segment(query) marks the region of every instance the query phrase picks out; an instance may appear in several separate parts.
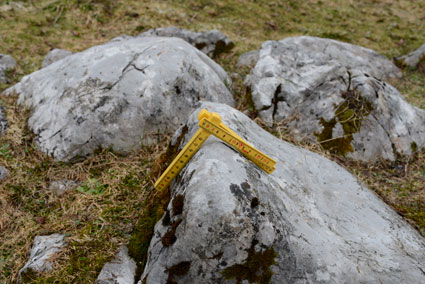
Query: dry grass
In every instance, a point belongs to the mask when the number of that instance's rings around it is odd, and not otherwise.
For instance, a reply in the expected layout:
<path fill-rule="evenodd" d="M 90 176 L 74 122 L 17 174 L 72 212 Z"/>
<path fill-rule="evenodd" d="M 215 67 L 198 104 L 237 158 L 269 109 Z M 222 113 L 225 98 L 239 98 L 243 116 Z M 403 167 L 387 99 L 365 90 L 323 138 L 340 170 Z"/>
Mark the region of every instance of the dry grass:
<path fill-rule="evenodd" d="M 40 68 L 43 57 L 51 48 L 61 48 L 77 52 L 122 34 L 135 35 L 150 28 L 173 25 L 194 30 L 220 29 L 237 44 L 233 51 L 216 59 L 226 70 L 232 76 L 234 91 L 240 110 L 249 110 L 252 118 L 256 117 L 249 96 L 243 86 L 243 78 L 250 70 L 236 68 L 237 57 L 243 52 L 258 48 L 264 40 L 276 40 L 295 35 L 309 35 L 333 38 L 372 48 L 391 58 L 413 50 L 425 42 L 425 2 L 402 0 L 305 0 L 268 1 L 262 0 L 162 0 L 158 1 L 90 0 L 56 0 L 22 1 L 25 10 L 1 12 L 10 0 L 0 1 L 0 53 L 11 54 L 19 63 L 13 74 L 13 82 Z M 95 156 L 78 163 L 63 163 L 54 161 L 38 151 L 33 143 L 33 134 L 25 127 L 29 112 L 16 104 L 16 97 L 1 97 L 0 104 L 5 106 L 10 127 L 6 135 L 0 138 L 0 163 L 10 171 L 10 175 L 0 186 L 0 283 L 13 283 L 17 278 L 17 273 L 27 260 L 34 236 L 59 232 L 67 235 L 68 247 L 55 258 L 56 267 L 54 271 L 33 279 L 32 283 L 92 283 L 105 262 L 113 255 L 120 244 L 128 242 L 145 204 L 145 199 L 152 185 L 151 172 L 154 162 L 165 149 L 169 138 L 165 137 L 155 146 L 143 148 L 129 156 L 119 156 L 107 150 L 98 151 Z M 425 151 L 419 151 L 410 159 L 400 157 L 395 163 L 381 162 L 367 164 L 340 158 L 325 151 L 318 144 L 294 141 L 281 124 L 270 130 L 281 138 L 335 160 L 356 175 L 425 235 L 425 182 Z M 403 79 L 392 82 L 412 104 L 425 109 L 425 69 L 407 70 Z M 73 179 L 81 182 L 80 188 L 59 197 L 48 190 L 49 182 L 63 179 Z M 0 84 L 0 92 L 10 85 Z"/>

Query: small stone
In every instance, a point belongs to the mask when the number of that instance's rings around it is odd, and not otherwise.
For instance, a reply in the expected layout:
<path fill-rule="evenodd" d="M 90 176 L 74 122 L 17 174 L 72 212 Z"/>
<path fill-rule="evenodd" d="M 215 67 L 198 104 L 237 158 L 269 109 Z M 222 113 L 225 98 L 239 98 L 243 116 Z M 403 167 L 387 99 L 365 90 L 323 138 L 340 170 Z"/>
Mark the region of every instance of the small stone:
<path fill-rule="evenodd" d="M 425 60 L 425 44 L 424 44 L 414 51 L 406 55 L 398 57 L 395 60 L 397 64 L 401 67 L 405 67 L 406 66 L 413 69 L 418 67 L 419 63 L 424 62 Z"/>
<path fill-rule="evenodd" d="M 9 172 L 7 169 L 2 166 L 0 166 L 0 181 L 4 180 L 4 179 L 8 176 Z"/>
<path fill-rule="evenodd" d="M 0 83 L 9 83 L 10 79 L 7 75 L 7 72 L 13 70 L 16 66 L 16 62 L 13 57 L 9 56 L 11 55 L 0 54 Z"/>
<path fill-rule="evenodd" d="M 136 264 L 134 260 L 128 255 L 128 248 L 123 245 L 113 259 L 109 262 L 105 264 L 97 278 L 95 282 L 97 284 L 134 284 L 134 280 L 136 271 Z"/>
<path fill-rule="evenodd" d="M 250 68 L 254 67 L 258 60 L 260 51 L 258 50 L 253 50 L 255 51 L 250 51 L 243 54 L 238 58 L 237 67 L 250 67 Z"/>
<path fill-rule="evenodd" d="M 60 49 L 53 49 L 46 55 L 42 63 L 42 68 L 44 68 L 51 64 L 64 58 L 70 55 L 72 55 L 72 52 L 66 50 Z"/>
<path fill-rule="evenodd" d="M 54 181 L 50 183 L 48 189 L 54 193 L 55 195 L 60 196 L 64 195 L 67 191 L 75 189 L 80 183 L 73 180 L 61 180 L 57 181 Z"/>
<path fill-rule="evenodd" d="M 188 30 L 183 29 L 172 26 L 164 28 L 158 28 L 149 30 L 138 35 L 142 37 L 158 36 L 163 37 L 177 37 L 182 39 L 186 41 L 194 46 L 209 56 L 214 57 L 219 55 L 219 54 L 227 52 L 233 48 L 234 44 L 229 38 L 219 31 L 215 30 L 204 32 L 195 32 Z"/>
<path fill-rule="evenodd" d="M 27 274 L 45 272 L 51 271 L 53 268 L 51 260 L 54 255 L 58 253 L 64 248 L 65 244 L 65 235 L 61 234 L 51 234 L 53 235 L 41 236 L 35 236 L 33 247 L 31 248 L 29 260 L 25 265 L 19 272 L 19 277 L 20 281 L 25 280 Z"/>
<path fill-rule="evenodd" d="M 4 134 L 5 134 L 6 131 L 8 127 L 8 123 L 5 112 L 5 108 L 1 106 L 0 109 L 0 136 Z"/>

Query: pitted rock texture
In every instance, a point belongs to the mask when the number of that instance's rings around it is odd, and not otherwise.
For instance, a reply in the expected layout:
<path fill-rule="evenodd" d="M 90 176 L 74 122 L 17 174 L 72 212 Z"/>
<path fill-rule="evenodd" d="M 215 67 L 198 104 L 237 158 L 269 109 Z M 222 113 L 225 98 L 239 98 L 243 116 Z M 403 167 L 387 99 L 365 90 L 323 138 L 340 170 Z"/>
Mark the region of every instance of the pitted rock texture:
<path fill-rule="evenodd" d="M 39 272 L 51 271 L 53 267 L 52 266 L 51 259 L 54 255 L 58 253 L 64 248 L 65 244 L 65 236 L 61 234 L 54 234 L 46 236 L 35 236 L 33 247 L 31 248 L 29 260 L 25 265 L 19 272 L 19 277 L 21 280 L 25 280 L 25 276 L 27 273 L 34 272 L 38 273 Z"/>
<path fill-rule="evenodd" d="M 350 52 L 349 45 L 331 41 L 324 48 L 322 53 L 315 49 L 326 40 L 318 39 L 318 45 L 313 45 L 315 38 L 301 37 L 291 38 L 277 42 L 270 41 L 263 44 L 257 64 L 245 81 L 245 85 L 250 89 L 255 108 L 259 111 L 260 117 L 269 125 L 282 124 L 299 140 L 318 141 L 326 148 L 334 152 L 359 160 L 370 161 L 380 159 L 394 160 L 396 154 L 408 155 L 425 145 L 425 111 L 409 105 L 395 88 L 374 76 L 395 75 L 399 72 L 390 62 L 371 51 L 355 46 Z M 371 56 L 367 57 L 368 51 L 377 58 Z M 376 64 L 375 68 L 366 64 Z"/>
<path fill-rule="evenodd" d="M 0 136 L 4 134 L 7 130 L 8 126 L 8 123 L 5 112 L 5 108 L 0 106 Z"/>
<path fill-rule="evenodd" d="M 186 143 L 198 128 L 197 112 L 202 108 L 219 113 L 225 124 L 252 145 L 277 160 L 276 169 L 272 174 L 268 175 L 233 149 L 214 137 L 209 138 L 175 180 L 171 189 L 172 199 L 168 207 L 167 221 L 163 219 L 156 224 L 153 238 L 149 248 L 147 264 L 140 282 L 149 284 L 156 283 L 249 283 L 274 283 L 279 284 L 292 283 L 425 283 L 425 239 L 397 214 L 347 171 L 333 162 L 319 155 L 280 140 L 263 130 L 247 117 L 236 110 L 223 104 L 203 103 L 201 107 L 191 115 L 187 124 L 189 130 L 182 144 Z M 164 237 L 175 229 L 174 242 L 164 242 Z M 181 202 L 174 202 L 177 197 Z"/>
<path fill-rule="evenodd" d="M 419 63 L 424 62 L 425 62 L 425 44 L 424 44 L 414 51 L 406 55 L 399 57 L 395 59 L 398 65 L 404 67 L 406 66 L 413 69 L 418 67 Z"/>
<path fill-rule="evenodd" d="M 43 68 L 48 66 L 49 65 L 66 57 L 72 54 L 72 52 L 66 50 L 60 49 L 53 49 L 47 54 L 43 60 L 42 65 Z"/>
<path fill-rule="evenodd" d="M 134 284 L 135 281 L 136 265 L 135 261 L 128 255 L 128 248 L 123 245 L 113 259 L 109 262 L 105 264 L 97 278 L 94 284 Z"/>
<path fill-rule="evenodd" d="M 198 101 L 203 100 L 219 102 L 234 105 L 233 96 L 229 90 L 231 83 L 230 79 L 224 70 L 207 56 L 179 38 L 143 37 L 134 38 L 128 37 L 106 43 L 66 57 L 58 62 L 24 77 L 20 83 L 6 90 L 6 94 L 19 93 L 18 103 L 22 104 L 33 109 L 28 125 L 36 135 L 35 139 L 40 149 L 58 160 L 68 160 L 89 155 L 98 147 L 110 148 L 119 153 L 127 153 L 145 143 L 156 142 L 156 135 L 171 133 L 179 127 Z"/>
<path fill-rule="evenodd" d="M 0 54 L 0 83 L 9 83 L 10 78 L 8 78 L 7 73 L 9 71 L 13 70 L 16 66 L 16 62 L 13 57 L 9 56 L 11 55 Z"/>
<path fill-rule="evenodd" d="M 183 29 L 172 26 L 164 28 L 158 28 L 149 30 L 138 35 L 143 37 L 146 36 L 175 37 L 183 39 L 203 52 L 209 56 L 214 57 L 222 53 L 228 52 L 230 50 L 234 47 L 234 43 L 225 35 L 219 31 L 215 30 L 204 32 L 195 32 L 188 30 Z"/>

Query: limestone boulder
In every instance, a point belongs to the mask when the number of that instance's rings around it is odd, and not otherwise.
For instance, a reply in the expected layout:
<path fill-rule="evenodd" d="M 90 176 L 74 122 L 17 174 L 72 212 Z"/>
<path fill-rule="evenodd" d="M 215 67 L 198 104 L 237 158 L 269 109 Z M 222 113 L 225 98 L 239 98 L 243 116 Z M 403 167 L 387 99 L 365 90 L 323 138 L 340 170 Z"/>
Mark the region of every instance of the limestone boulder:
<path fill-rule="evenodd" d="M 401 67 L 406 67 L 406 66 L 413 69 L 418 67 L 419 63 L 424 62 L 425 60 L 425 44 L 419 47 L 419 48 L 408 54 L 407 55 L 401 56 L 395 59 L 398 65 L 403 66 Z"/>
<path fill-rule="evenodd" d="M 35 140 L 41 150 L 58 160 L 66 161 L 91 155 L 97 147 L 110 148 L 116 152 L 125 154 L 140 146 L 141 143 L 151 143 L 156 141 L 159 134 L 169 134 L 179 127 L 198 101 L 203 100 L 219 102 L 234 105 L 234 99 L 230 90 L 231 82 L 225 71 L 207 56 L 183 40 L 176 38 L 148 37 L 124 37 L 66 57 L 55 63 L 24 77 L 19 83 L 5 91 L 6 94 L 19 93 L 18 103 L 33 109 L 27 125 L 35 134 Z"/>
<path fill-rule="evenodd" d="M 158 28 L 149 30 L 138 35 L 143 37 L 146 36 L 175 37 L 180 38 L 186 41 L 200 50 L 209 56 L 214 57 L 222 53 L 228 52 L 230 50 L 234 47 L 234 43 L 224 34 L 217 30 L 212 30 L 205 32 L 196 32 L 179 28 L 172 26 L 164 28 Z"/>
<path fill-rule="evenodd" d="M 32 275 L 32 273 L 37 273 L 51 271 L 53 268 L 51 259 L 64 248 L 65 244 L 65 236 L 61 234 L 51 234 L 53 235 L 41 236 L 35 236 L 33 247 L 31 249 L 29 259 L 25 265 L 19 272 L 19 280 L 25 280 L 27 275 Z"/>
<path fill-rule="evenodd" d="M 0 83 L 9 83 L 10 78 L 8 76 L 7 72 L 11 71 L 12 70 L 16 67 L 16 62 L 14 58 L 12 56 L 4 54 L 0 54 Z"/>
<path fill-rule="evenodd" d="M 43 68 L 51 64 L 68 56 L 72 54 L 70 51 L 61 49 L 53 49 L 47 54 L 43 60 L 42 65 Z"/>
<path fill-rule="evenodd" d="M 167 220 L 160 220 L 156 225 L 149 249 L 147 264 L 139 283 L 203 283 L 207 284 L 228 283 L 297 283 L 410 283 L 425 283 L 425 239 L 395 212 L 347 171 L 335 163 L 319 155 L 280 140 L 263 130 L 246 116 L 232 108 L 222 104 L 204 103 L 188 120 L 188 131 L 180 146 L 187 142 L 197 129 L 197 112 L 202 108 L 219 113 L 225 124 L 254 146 L 277 160 L 276 169 L 272 174 L 268 175 L 233 149 L 214 137 L 210 137 L 173 182 Z"/>
<path fill-rule="evenodd" d="M 425 145 L 425 111 L 408 104 L 397 90 L 380 78 L 398 77 L 399 70 L 390 62 L 375 52 L 364 48 L 329 40 L 307 37 L 298 37 L 283 40 L 278 42 L 270 41 L 263 44 L 257 64 L 245 81 L 245 85 L 251 92 L 254 105 L 262 119 L 269 125 L 283 125 L 296 139 L 318 142 L 331 151 L 359 160 L 370 161 L 381 159 L 394 160 L 396 154 L 409 155 Z"/>

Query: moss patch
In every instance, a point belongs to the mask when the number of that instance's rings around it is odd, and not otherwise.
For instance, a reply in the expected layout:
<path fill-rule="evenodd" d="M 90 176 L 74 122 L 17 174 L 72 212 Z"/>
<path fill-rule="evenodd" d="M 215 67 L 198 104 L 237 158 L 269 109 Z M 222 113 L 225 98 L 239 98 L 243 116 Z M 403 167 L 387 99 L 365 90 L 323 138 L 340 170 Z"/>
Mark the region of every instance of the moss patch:
<path fill-rule="evenodd" d="M 177 283 L 174 279 L 175 276 L 181 276 L 186 275 L 189 271 L 191 266 L 191 262 L 190 261 L 186 261 L 175 265 L 167 269 L 166 272 L 168 272 L 168 275 L 167 284 L 175 284 Z"/>
<path fill-rule="evenodd" d="M 163 237 L 161 239 L 163 245 L 167 247 L 172 245 L 177 239 L 175 234 L 176 232 L 177 227 L 179 226 L 182 221 L 183 220 L 179 219 L 171 224 L 171 229 L 165 233 Z"/>
<path fill-rule="evenodd" d="M 275 258 L 277 257 L 277 253 L 271 247 L 261 252 L 255 252 L 255 246 L 259 241 L 254 240 L 248 250 L 248 256 L 244 264 L 236 264 L 231 266 L 227 268 L 222 271 L 224 278 L 228 280 L 233 279 L 237 279 L 237 284 L 241 284 L 243 280 L 247 280 L 250 283 L 254 283 L 265 284 L 270 283 L 273 273 L 270 269 L 270 266 L 276 263 Z"/>
<path fill-rule="evenodd" d="M 354 151 L 353 147 L 351 144 L 353 138 L 353 134 L 359 132 L 361 127 L 363 118 L 367 116 L 372 110 L 372 104 L 364 98 L 363 98 L 358 90 L 354 89 L 352 90 L 348 90 L 342 94 L 344 101 L 335 107 L 335 117 L 329 121 L 327 121 L 320 117 L 320 124 L 324 127 L 321 133 L 314 133 L 319 143 L 326 149 L 336 154 L 345 155 L 350 152 Z M 333 137 L 333 131 L 338 122 L 343 128 L 344 135 L 340 137 Z"/>
<path fill-rule="evenodd" d="M 175 215 L 173 216 L 181 214 L 183 212 L 184 200 L 184 196 L 180 194 L 176 196 L 175 196 L 172 202 L 173 213 Z"/>

